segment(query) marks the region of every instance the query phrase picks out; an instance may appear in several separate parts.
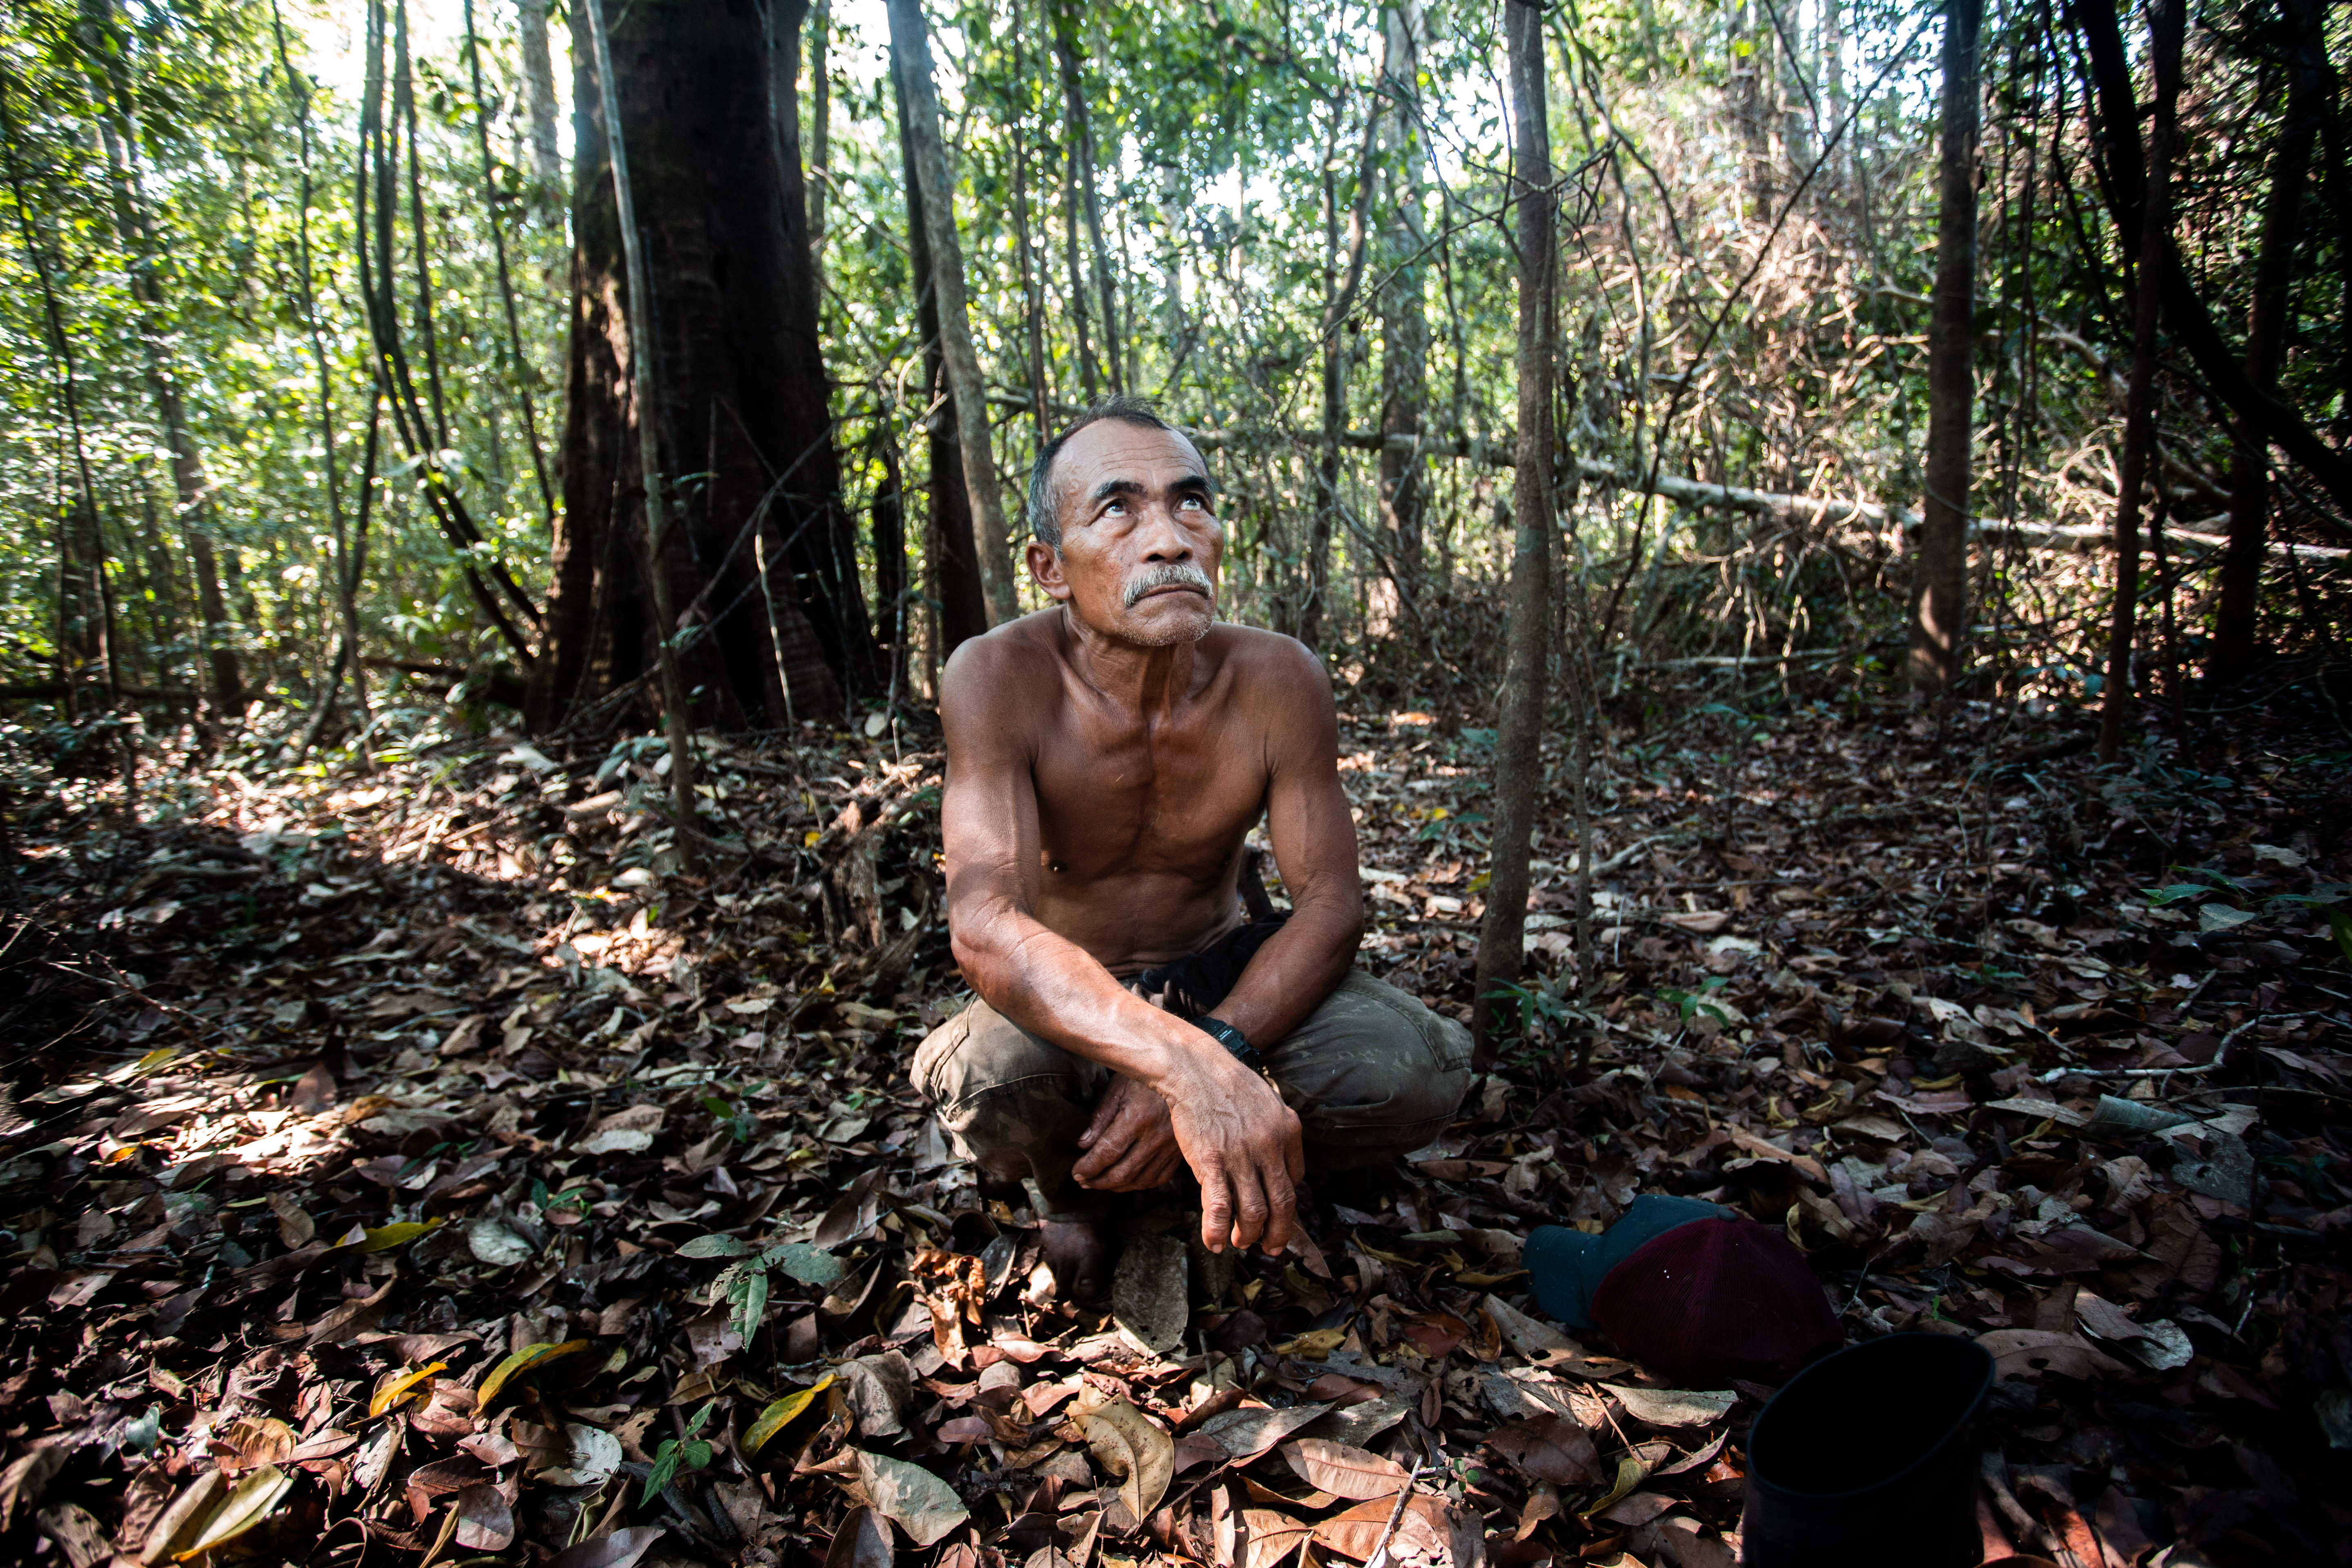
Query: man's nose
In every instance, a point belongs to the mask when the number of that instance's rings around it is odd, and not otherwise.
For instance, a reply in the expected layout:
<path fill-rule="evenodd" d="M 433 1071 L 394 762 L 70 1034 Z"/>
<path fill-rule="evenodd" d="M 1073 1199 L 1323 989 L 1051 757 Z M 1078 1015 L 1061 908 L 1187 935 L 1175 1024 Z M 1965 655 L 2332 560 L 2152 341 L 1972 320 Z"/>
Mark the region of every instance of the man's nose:
<path fill-rule="evenodd" d="M 1172 504 L 1150 508 L 1143 541 L 1145 560 L 1156 563 L 1178 563 L 1190 561 L 1194 553 L 1192 540 L 1177 520 L 1175 508 Z"/>

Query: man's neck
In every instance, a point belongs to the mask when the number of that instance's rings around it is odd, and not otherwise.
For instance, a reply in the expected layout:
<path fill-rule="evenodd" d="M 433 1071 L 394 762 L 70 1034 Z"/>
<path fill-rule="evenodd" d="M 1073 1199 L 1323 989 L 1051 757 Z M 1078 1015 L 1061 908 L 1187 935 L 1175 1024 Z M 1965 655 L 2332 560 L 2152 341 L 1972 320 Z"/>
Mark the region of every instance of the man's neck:
<path fill-rule="evenodd" d="M 1062 610 L 1067 661 L 1088 685 L 1121 707 L 1140 715 L 1167 710 L 1190 691 L 1198 670 L 1199 643 L 1191 641 L 1165 646 L 1138 645 L 1112 637 L 1084 623 L 1066 605 Z"/>

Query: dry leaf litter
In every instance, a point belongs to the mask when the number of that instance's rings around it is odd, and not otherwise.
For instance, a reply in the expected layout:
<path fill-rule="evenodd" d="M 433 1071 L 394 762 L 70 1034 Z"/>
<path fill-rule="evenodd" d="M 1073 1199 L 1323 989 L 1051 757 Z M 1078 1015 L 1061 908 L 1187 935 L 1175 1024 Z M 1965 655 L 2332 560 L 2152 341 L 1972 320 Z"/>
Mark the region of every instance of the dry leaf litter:
<path fill-rule="evenodd" d="M 1524 1041 L 1488 1068 L 1444 1139 L 1391 1173 L 1309 1192 L 1307 1240 L 1283 1258 L 1205 1254 L 1181 1191 L 1142 1201 L 1106 1306 L 1058 1300 L 1029 1209 L 986 1202 L 903 1076 L 912 1044 L 958 1005 L 937 868 L 940 758 L 914 731 L 703 744 L 705 795 L 723 832 L 702 874 L 680 870 L 651 746 L 553 756 L 511 736 L 423 751 L 373 775 L 288 778 L 191 763 L 178 816 L 125 832 L 87 781 L 40 781 L 17 755 L 16 906 L 5 949 L 11 1083 L 0 1101 L 0 1213 L 11 1236 L 0 1380 L 0 1542 L 32 1562 L 634 1564 L 823 1562 L 830 1568 L 1241 1564 L 1618 1563 L 1708 1568 L 1736 1561 L 1744 1435 L 1766 1388 L 1678 1389 L 1530 1314 L 1518 1242 L 1539 1221 L 1601 1227 L 1643 1190 L 1715 1197 L 1780 1228 L 1809 1254 L 1853 1339 L 1908 1329 L 1976 1337 L 1999 1361 L 1981 1511 L 1987 1551 L 2076 1565 L 2346 1560 L 2352 1331 L 2346 1321 L 2348 758 L 2280 744 L 2096 773 L 2063 721 L 1979 708 L 1931 724 L 1865 707 L 1797 704 L 1758 717 L 1717 706 L 1658 737 L 1615 736 L 1593 778 L 1595 987 L 1577 996 L 1565 756 L 1538 855 Z M 1492 738 L 1411 713 L 1348 715 L 1341 744 L 1375 919 L 1364 963 L 1466 1016 Z"/>

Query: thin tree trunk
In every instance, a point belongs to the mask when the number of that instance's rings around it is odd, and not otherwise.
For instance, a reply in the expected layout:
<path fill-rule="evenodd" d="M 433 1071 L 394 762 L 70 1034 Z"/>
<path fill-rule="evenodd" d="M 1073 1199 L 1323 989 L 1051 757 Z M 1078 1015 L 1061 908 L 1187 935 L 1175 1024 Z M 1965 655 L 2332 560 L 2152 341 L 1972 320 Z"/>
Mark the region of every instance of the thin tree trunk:
<path fill-rule="evenodd" d="M 25 250 L 33 265 L 41 295 L 48 353 L 66 417 L 74 480 L 73 499 L 61 510 L 58 601 L 59 678 L 65 688 L 67 716 L 72 717 L 79 673 L 63 666 L 68 649 L 84 658 L 106 660 L 111 687 L 119 691 L 121 679 L 112 668 L 110 595 L 93 591 L 105 584 L 105 553 L 80 411 L 79 381 L 71 344 L 65 329 L 47 245 L 36 234 L 31 203 L 16 148 L 16 126 L 7 98 L 8 74 L 0 69 L 0 146 Z M 102 613 L 95 618 L 90 613 L 95 599 Z"/>
<path fill-rule="evenodd" d="M 2289 289 L 2299 237 L 2310 163 L 2320 116 L 2322 58 L 2315 5 L 2284 0 L 2283 7 L 2296 35 L 2289 63 L 2286 100 L 2276 140 L 2254 268 L 2245 362 L 2246 377 L 2260 391 L 2275 396 L 2291 311 Z M 2255 652 L 2259 595 L 2270 505 L 2269 444 L 2240 423 L 2233 433 L 2229 538 L 2220 574 L 2220 595 L 2209 678 L 2218 689 L 2232 688 L 2251 672 Z"/>
<path fill-rule="evenodd" d="M 645 504 L 645 537 L 647 576 L 656 614 L 656 637 L 670 763 L 672 810 L 680 856 L 690 868 L 700 860 L 692 781 L 692 745 L 686 692 L 674 642 L 679 629 L 667 556 L 669 527 L 659 453 L 657 369 L 651 358 L 656 335 L 649 321 L 653 300 L 635 216 L 602 0 L 575 0 L 587 16 L 630 297 L 627 310 L 630 398 L 635 418 Z"/>
<path fill-rule="evenodd" d="M 1322 428 L 1317 471 L 1317 508 L 1310 536 L 1307 592 L 1298 619 L 1297 637 L 1310 648 L 1319 648 L 1329 596 L 1330 542 L 1339 510 L 1339 455 L 1345 434 L 1345 387 L 1343 372 L 1347 322 L 1360 288 L 1365 266 L 1368 218 L 1378 132 L 1382 118 L 1377 95 L 1368 102 L 1342 257 L 1339 229 L 1337 177 L 1328 154 L 1324 160 L 1324 310 L 1320 322 Z M 1333 101 L 1332 144 L 1336 152 L 1341 104 Z"/>
<path fill-rule="evenodd" d="M 928 519 L 924 532 L 926 570 L 934 616 L 931 658 L 941 660 L 965 640 L 986 633 L 990 622 L 974 551 L 971 514 L 957 439 L 955 400 L 947 386 L 924 202 L 916 172 L 916 152 L 902 73 L 897 68 L 894 44 L 892 76 L 898 123 L 923 380 L 919 392 L 926 413 L 921 425 L 926 437 Z"/>
<path fill-rule="evenodd" d="M 509 604 L 532 626 L 540 621 L 539 612 L 501 561 L 491 560 L 484 572 L 469 555 L 485 539 L 442 466 L 440 424 L 420 400 L 401 338 L 395 279 L 400 115 L 383 113 L 387 78 L 384 57 L 392 24 L 383 0 L 369 0 L 366 16 L 366 64 L 360 118 L 359 154 L 354 184 L 354 232 L 357 280 L 368 320 L 374 377 L 391 412 L 394 432 L 414 466 L 425 505 L 451 545 L 468 555 L 462 569 L 477 606 L 525 667 L 533 658 L 529 637 L 503 606 Z M 421 206 L 421 186 L 412 182 L 412 206 Z"/>
<path fill-rule="evenodd" d="M 808 181 L 806 201 L 812 265 L 821 270 L 826 232 L 825 211 L 830 174 L 830 92 L 829 68 L 830 0 L 817 0 L 809 23 L 808 61 L 811 98 L 806 140 L 811 171 L 816 176 Z"/>
<path fill-rule="evenodd" d="M 340 627 L 340 646 L 319 709 L 294 755 L 296 761 L 314 742 L 347 667 L 352 676 L 362 733 L 372 721 L 362 655 L 356 602 L 359 576 L 344 520 L 336 449 L 332 376 L 316 303 L 315 272 L 308 218 L 312 195 L 310 80 L 295 72 L 287 48 L 283 21 L 277 0 L 272 0 L 272 33 L 279 63 L 295 111 L 299 132 L 300 191 L 298 218 L 298 261 L 301 270 L 299 296 L 318 382 L 318 419 L 331 532 L 334 547 L 332 572 Z M 365 483 L 373 479 L 381 394 L 372 395 Z M 363 747 L 361 765 L 372 771 Z"/>
<path fill-rule="evenodd" d="M 887 649 L 889 688 L 894 693 L 903 683 L 908 667 L 905 637 L 907 589 L 904 496 L 901 464 L 895 432 L 887 420 L 878 422 L 877 445 L 884 476 L 871 504 L 871 543 L 875 563 L 874 617 L 877 633 Z"/>
<path fill-rule="evenodd" d="M 1126 391 L 1127 380 L 1115 279 L 1104 237 L 1091 119 L 1081 83 L 1076 31 L 1079 13 L 1072 0 L 1054 0 L 1053 35 L 1065 96 L 1075 205 L 1086 226 L 1097 305 L 1099 310 L 1102 370 L 1108 373 L 1108 390 L 1115 394 Z M 1074 285 L 1084 290 L 1073 264 Z"/>
<path fill-rule="evenodd" d="M 2132 673 L 2138 585 L 2140 496 L 2146 477 L 2157 460 L 2154 403 L 2159 333 L 2164 317 L 2164 264 L 2170 248 L 2170 171 L 2185 23 L 2184 0 L 2149 0 L 2148 12 L 2156 94 L 2154 120 L 2147 136 L 2142 235 L 2135 277 L 2135 331 L 2116 521 L 2116 587 L 2097 757 L 2102 763 L 2116 761 L 2132 705 Z"/>
<path fill-rule="evenodd" d="M 523 416 L 532 468 L 542 500 L 543 515 L 551 531 L 554 515 L 553 490 L 542 451 L 530 382 L 530 366 L 523 346 L 495 183 L 495 166 L 489 143 L 478 39 L 474 25 L 473 0 L 465 0 L 462 8 L 484 200 L 484 214 L 493 244 L 496 274 L 508 334 L 505 351 Z"/>
<path fill-rule="evenodd" d="M 409 154 L 407 167 L 415 281 L 414 328 L 424 358 L 432 417 L 432 430 L 440 449 L 450 446 L 447 410 L 438 352 L 429 244 L 422 187 L 422 148 L 416 105 L 406 0 L 394 0 L 393 15 L 394 30 L 394 113 L 406 132 Z M 388 250 L 383 262 L 388 271 L 392 262 Z"/>
<path fill-rule="evenodd" d="M 966 487 L 972 502 L 973 543 L 991 625 L 1003 624 L 1020 614 L 1008 552 L 1005 518 L 989 427 L 985 384 L 971 337 L 961 251 L 953 213 L 953 181 L 943 142 L 927 33 L 918 0 L 889 0 L 888 12 L 894 56 L 905 89 L 917 163 L 947 378 L 953 394 Z"/>
<path fill-rule="evenodd" d="M 1541 8 L 1527 0 L 1504 0 L 1516 149 L 1511 182 L 1516 201 L 1518 284 L 1517 354 L 1517 455 L 1514 476 L 1515 551 L 1508 593 L 1507 659 L 1498 711 L 1490 866 L 1475 969 L 1473 1034 L 1490 1048 L 1511 1014 L 1504 1004 L 1522 973 L 1530 845 L 1542 784 L 1541 737 L 1549 647 L 1550 554 L 1556 531 L 1552 496 L 1553 359 L 1549 333 L 1556 247 Z"/>
<path fill-rule="evenodd" d="M 1013 190 L 1015 247 L 1019 282 L 1024 303 L 1024 343 L 1026 353 L 1031 410 L 1040 450 L 1052 434 L 1051 393 L 1044 334 L 1045 310 L 1042 278 L 1034 251 L 1030 191 L 1030 146 L 1026 123 L 1016 112 L 1013 129 L 1014 161 Z M 1015 11 L 1015 81 L 1025 79 L 1019 43 L 1019 18 Z"/>
<path fill-rule="evenodd" d="M 1969 615 L 1967 542 L 1972 468 L 1973 357 L 1977 236 L 1976 171 L 1979 118 L 1979 88 L 1982 0 L 1948 0 L 1943 40 L 1937 258 L 1929 332 L 1928 426 L 1925 464 L 1925 494 L 1913 595 L 1908 674 L 1914 689 L 1930 698 L 1945 692 L 1960 676 Z"/>
<path fill-rule="evenodd" d="M 164 426 L 181 523 L 195 584 L 214 700 L 225 722 L 235 726 L 244 714 L 245 696 L 233 626 L 226 608 L 211 531 L 210 482 L 163 346 L 166 334 L 161 289 L 154 279 L 154 239 L 142 203 L 136 164 L 130 71 L 122 58 L 111 0 L 83 0 L 84 42 L 90 55 L 93 93 L 101 107 L 99 125 L 112 174 L 112 207 L 119 236 L 131 259 L 130 281 L 140 308 L 139 331 L 145 368 Z"/>
<path fill-rule="evenodd" d="M 382 398 L 380 389 L 371 388 L 369 426 L 364 446 L 355 522 L 347 550 L 339 531 L 336 571 L 344 622 L 332 665 L 312 715 L 284 759 L 289 765 L 299 763 L 319 739 L 330 716 L 340 681 L 347 668 L 353 680 L 361 721 L 360 757 L 363 768 L 373 773 L 373 765 L 364 745 L 364 735 L 373 723 L 366 690 L 363 656 L 360 644 L 355 605 L 357 589 L 364 566 L 370 516 L 380 445 Z"/>
<path fill-rule="evenodd" d="M 1425 22 L 1419 0 L 1398 0 L 1386 10 L 1384 88 L 1395 97 L 1389 121 L 1390 232 L 1386 247 L 1394 273 L 1382 290 L 1381 506 L 1395 590 L 1416 647 L 1421 641 L 1419 616 L 1426 460 L 1416 448 L 1423 426 L 1430 336 L 1426 312 L 1423 248 L 1423 153 L 1417 109 L 1420 49 Z"/>
<path fill-rule="evenodd" d="M 1081 267 L 1079 239 L 1080 226 L 1078 192 L 1081 164 L 1076 131 L 1078 102 L 1074 63 L 1065 58 L 1063 74 L 1066 101 L 1063 197 L 1063 228 L 1067 294 L 1085 400 L 1090 405 L 1099 397 L 1101 380 L 1090 324 L 1088 292 Z"/>
<path fill-rule="evenodd" d="M 528 125 L 527 145 L 533 180 L 542 188 L 544 205 L 551 208 L 561 189 L 562 172 L 558 136 L 557 101 L 548 40 L 547 0 L 515 0 L 523 97 Z"/>

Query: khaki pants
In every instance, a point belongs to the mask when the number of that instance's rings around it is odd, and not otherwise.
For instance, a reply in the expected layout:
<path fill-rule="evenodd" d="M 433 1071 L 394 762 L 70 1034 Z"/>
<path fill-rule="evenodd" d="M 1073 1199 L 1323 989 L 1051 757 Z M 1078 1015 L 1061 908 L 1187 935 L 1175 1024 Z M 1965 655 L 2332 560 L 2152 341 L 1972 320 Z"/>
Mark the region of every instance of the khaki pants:
<path fill-rule="evenodd" d="M 1309 1173 L 1374 1164 L 1423 1146 L 1444 1130 L 1465 1095 L 1471 1077 L 1469 1031 L 1395 988 L 1352 969 L 1333 992 L 1292 1034 L 1265 1052 L 1269 1070 L 1284 1100 L 1301 1118 Z M 926 1037 L 915 1054 L 912 1077 L 961 1150 L 991 1180 L 1010 1181 L 1033 1174 L 1049 1198 L 1059 1191 L 1080 1152 L 1077 1142 L 1110 1078 L 1108 1069 L 1037 1038 L 977 999 Z"/>

